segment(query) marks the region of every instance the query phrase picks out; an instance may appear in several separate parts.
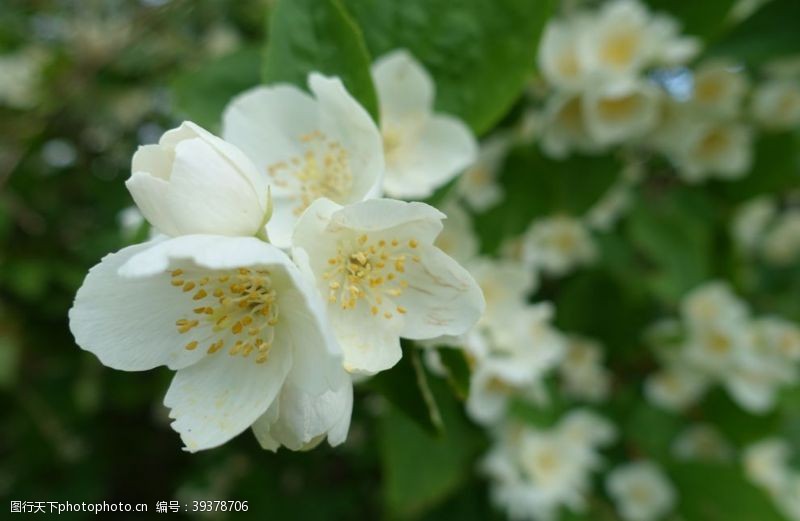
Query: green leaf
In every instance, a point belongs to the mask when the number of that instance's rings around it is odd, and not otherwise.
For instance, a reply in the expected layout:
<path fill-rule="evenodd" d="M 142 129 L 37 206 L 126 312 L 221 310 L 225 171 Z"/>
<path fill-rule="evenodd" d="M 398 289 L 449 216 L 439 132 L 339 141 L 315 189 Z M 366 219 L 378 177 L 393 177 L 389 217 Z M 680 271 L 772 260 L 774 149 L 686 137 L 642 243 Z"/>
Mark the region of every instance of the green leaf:
<path fill-rule="evenodd" d="M 467 358 L 463 349 L 444 347 L 437 350 L 439 354 L 442 364 L 448 369 L 447 380 L 456 394 L 460 399 L 465 400 L 469 393 L 471 371 L 469 365 Z"/>
<path fill-rule="evenodd" d="M 476 228 L 481 237 L 483 247 L 488 251 L 494 251 L 504 238 L 522 233 L 534 218 L 563 213 L 577 216 L 586 212 L 615 181 L 621 168 L 617 160 L 609 156 L 597 157 L 576 155 L 564 160 L 556 160 L 544 157 L 535 146 L 513 149 L 506 161 L 499 180 L 505 191 L 506 197 L 503 203 L 489 210 L 476 220 Z"/>
<path fill-rule="evenodd" d="M 651 266 L 651 273 L 645 277 L 652 292 L 666 302 L 675 302 L 690 289 L 711 277 L 711 261 L 713 250 L 713 227 L 716 217 L 714 208 L 704 193 L 688 189 L 674 189 L 652 194 L 643 194 L 629 216 L 627 230 L 630 241 L 635 245 Z"/>
<path fill-rule="evenodd" d="M 703 463 L 674 464 L 667 469 L 678 490 L 679 497 L 678 508 L 683 517 L 690 520 L 717 521 L 784 521 L 783 517 L 776 511 L 771 500 L 759 489 L 746 480 L 739 468 L 730 465 Z"/>
<path fill-rule="evenodd" d="M 555 4 L 554 0 L 407 0 L 390 2 L 377 0 L 345 0 L 345 4 L 361 26 L 369 49 L 375 58 L 398 48 L 406 48 L 425 65 L 435 79 L 437 88 L 436 106 L 439 110 L 461 117 L 479 134 L 487 131 L 505 115 L 520 95 L 534 66 L 540 34 Z"/>
<path fill-rule="evenodd" d="M 686 33 L 709 39 L 718 35 L 725 27 L 729 13 L 736 0 L 705 0 L 697 2 L 691 1 L 655 0 L 646 1 L 654 11 L 668 13 L 677 18 Z"/>
<path fill-rule="evenodd" d="M 641 347 L 640 332 L 652 319 L 648 303 L 632 292 L 622 283 L 622 279 L 602 269 L 594 269 L 581 272 L 566 280 L 560 288 L 554 300 L 556 308 L 556 326 L 561 330 L 578 333 L 598 340 L 605 345 L 613 356 L 623 356 L 640 358 L 648 353 Z M 593 301 L 601 294 L 604 302 L 613 302 L 614 306 L 594 306 L 586 304 Z"/>
<path fill-rule="evenodd" d="M 171 87 L 175 100 L 176 110 L 179 115 L 195 122 L 206 128 L 216 131 L 220 126 L 222 112 L 232 97 L 259 83 L 259 75 L 260 51 L 256 48 L 245 48 L 230 54 L 205 63 L 201 67 L 181 73 L 172 80 Z"/>
<path fill-rule="evenodd" d="M 434 379 L 430 383 L 431 389 L 441 407 L 446 434 L 434 437 L 400 410 L 392 407 L 379 421 L 380 449 L 383 472 L 384 499 L 388 512 L 403 518 L 416 515 L 444 500 L 456 490 L 472 472 L 474 456 L 481 447 L 481 440 L 477 432 L 464 417 L 460 403 L 456 401 L 443 381 Z"/>
<path fill-rule="evenodd" d="M 419 357 L 418 349 L 413 347 L 404 348 L 403 357 L 398 364 L 389 370 L 381 372 L 368 381 L 365 385 L 381 394 L 400 411 L 432 435 L 441 435 L 443 428 L 442 418 L 437 404 L 431 392 L 427 376 Z"/>
<path fill-rule="evenodd" d="M 371 61 L 360 30 L 338 0 L 280 0 L 270 18 L 269 35 L 263 67 L 263 80 L 267 83 L 287 82 L 306 89 L 308 73 L 315 72 L 340 77 L 348 90 L 367 110 L 377 122 L 377 101 L 369 69 Z"/>
<path fill-rule="evenodd" d="M 624 414 L 625 422 L 622 430 L 625 434 L 626 441 L 632 443 L 637 453 L 646 454 L 648 458 L 661 459 L 669 458 L 671 451 L 671 445 L 682 425 L 682 420 L 677 416 L 647 403 L 639 394 L 637 400 Z"/>
<path fill-rule="evenodd" d="M 709 55 L 733 57 L 755 65 L 774 58 L 785 56 L 800 52 L 800 41 L 797 37 L 797 21 L 800 17 L 800 3 L 795 0 L 772 0 L 732 30 L 708 51 Z"/>

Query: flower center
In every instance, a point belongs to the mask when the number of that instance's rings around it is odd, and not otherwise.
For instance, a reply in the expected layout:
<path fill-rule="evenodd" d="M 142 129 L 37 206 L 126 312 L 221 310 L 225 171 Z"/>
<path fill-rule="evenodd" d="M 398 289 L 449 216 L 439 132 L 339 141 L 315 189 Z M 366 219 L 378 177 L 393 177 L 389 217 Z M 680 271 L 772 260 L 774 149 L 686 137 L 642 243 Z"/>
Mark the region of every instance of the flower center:
<path fill-rule="evenodd" d="M 600 52 L 601 60 L 616 67 L 621 68 L 626 66 L 633 60 L 639 41 L 639 34 L 631 29 L 611 35 L 602 47 Z"/>
<path fill-rule="evenodd" d="M 267 166 L 267 172 L 276 186 L 285 188 L 292 184 L 298 186 L 294 198 L 297 203 L 293 210 L 294 214 L 299 216 L 314 200 L 325 197 L 337 202 L 343 202 L 352 187 L 353 179 L 347 152 L 340 143 L 329 139 L 321 131 L 315 131 L 300 136 L 299 140 L 305 148 L 305 152 L 301 155 Z"/>
<path fill-rule="evenodd" d="M 408 286 L 408 282 L 403 278 L 407 261 L 418 263 L 421 259 L 414 252 L 418 247 L 418 242 L 414 239 L 403 242 L 396 239 L 388 240 L 383 239 L 370 241 L 369 237 L 365 234 L 350 244 L 340 244 L 337 255 L 328 259 L 328 263 L 331 268 L 323 274 L 323 278 L 329 281 L 329 303 L 340 303 L 342 310 L 354 309 L 360 300 L 364 300 L 370 307 L 370 314 L 375 315 L 382 313 L 386 319 L 391 319 L 394 311 L 403 315 L 408 311 L 402 306 L 398 305 L 391 309 L 392 299 L 400 296 Z"/>
<path fill-rule="evenodd" d="M 191 298 L 196 304 L 191 317 L 183 317 L 175 322 L 178 333 L 184 334 L 203 324 L 210 328 L 211 334 L 206 339 L 209 343 L 206 353 L 214 354 L 227 346 L 230 356 L 241 355 L 246 358 L 253 353 L 257 364 L 266 362 L 273 343 L 279 315 L 276 292 L 272 285 L 269 270 L 240 268 L 212 275 L 204 275 L 198 278 L 187 277 L 183 269 L 176 269 L 171 272 L 171 285 L 184 293 L 191 294 Z M 193 340 L 184 345 L 186 350 L 195 350 L 199 345 L 199 341 Z"/>

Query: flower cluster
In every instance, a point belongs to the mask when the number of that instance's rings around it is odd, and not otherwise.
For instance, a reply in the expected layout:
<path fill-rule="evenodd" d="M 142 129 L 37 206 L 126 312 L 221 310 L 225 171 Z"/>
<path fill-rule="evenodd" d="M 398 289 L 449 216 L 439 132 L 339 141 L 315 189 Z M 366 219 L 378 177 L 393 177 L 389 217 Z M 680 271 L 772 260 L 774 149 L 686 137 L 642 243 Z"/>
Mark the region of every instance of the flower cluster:
<path fill-rule="evenodd" d="M 762 196 L 744 203 L 738 210 L 731 226 L 731 234 L 739 249 L 746 255 L 759 258 L 771 265 L 778 267 L 788 267 L 800 257 L 800 206 L 790 197 L 783 205 L 777 198 Z"/>
<path fill-rule="evenodd" d="M 800 356 L 800 329 L 793 323 L 774 316 L 752 317 L 745 303 L 738 299 L 725 282 L 709 282 L 690 292 L 682 302 L 680 323 L 669 322 L 659 324 L 652 333 L 653 341 L 659 346 L 665 367 L 649 377 L 646 383 L 647 396 L 655 403 L 670 410 L 683 410 L 697 402 L 711 385 L 718 384 L 724 387 L 734 401 L 749 412 L 765 413 L 774 406 L 778 390 L 797 381 Z"/>
<path fill-rule="evenodd" d="M 616 431 L 613 425 L 598 415 L 582 409 L 575 409 L 567 414 L 554 426 L 548 429 L 538 429 L 525 425 L 509 423 L 496 432 L 496 444 L 482 462 L 483 471 L 492 478 L 491 493 L 496 503 L 502 505 L 511 519 L 556 519 L 560 508 L 566 507 L 575 512 L 584 511 L 593 473 L 602 468 L 603 460 L 597 450 L 615 441 Z"/>
<path fill-rule="evenodd" d="M 431 114 L 433 90 L 430 80 L 406 53 L 398 53 L 379 61 L 374 68 L 385 128 L 379 129 L 339 80 L 311 73 L 308 80 L 309 93 L 290 85 L 259 86 L 234 98 L 223 113 L 222 138 L 188 121 L 164 134 L 157 144 L 141 146 L 133 156 L 132 173 L 126 184 L 140 212 L 154 229 L 154 238 L 105 257 L 87 276 L 70 312 L 70 326 L 78 344 L 110 367 L 134 372 L 164 365 L 176 371 L 164 402 L 188 451 L 217 447 L 250 427 L 263 448 L 309 449 L 326 438 L 332 446 L 345 441 L 352 408 L 352 373 L 371 375 L 391 368 L 401 357 L 400 337 L 418 340 L 466 333 L 481 316 L 485 304 L 480 289 L 468 272 L 435 245 L 445 215 L 427 204 L 380 198 L 402 186 L 423 195 L 473 160 L 474 139 L 464 125 L 451 117 Z"/>
<path fill-rule="evenodd" d="M 772 498 L 786 517 L 792 520 L 800 520 L 800 473 L 792 467 L 791 460 L 793 453 L 791 446 L 787 441 L 779 438 L 768 438 L 757 442 L 747 447 L 742 456 L 742 461 L 746 474 L 751 481 L 766 491 Z"/>
<path fill-rule="evenodd" d="M 595 10 L 575 10 L 548 24 L 540 46 L 539 65 L 546 87 L 534 89 L 533 96 L 542 107 L 533 109 L 542 148 L 548 155 L 561 158 L 574 152 L 595 153 L 619 146 L 642 153 L 656 152 L 667 158 L 685 181 L 696 183 L 709 178 L 734 179 L 744 176 L 752 163 L 754 126 L 770 131 L 790 129 L 800 123 L 800 90 L 795 71 L 766 71 L 762 82 L 751 89 L 752 81 L 741 64 L 721 59 L 714 59 L 688 66 L 701 50 L 699 41 L 681 34 L 677 21 L 666 15 L 651 12 L 638 0 L 615 0 L 603 4 Z"/>

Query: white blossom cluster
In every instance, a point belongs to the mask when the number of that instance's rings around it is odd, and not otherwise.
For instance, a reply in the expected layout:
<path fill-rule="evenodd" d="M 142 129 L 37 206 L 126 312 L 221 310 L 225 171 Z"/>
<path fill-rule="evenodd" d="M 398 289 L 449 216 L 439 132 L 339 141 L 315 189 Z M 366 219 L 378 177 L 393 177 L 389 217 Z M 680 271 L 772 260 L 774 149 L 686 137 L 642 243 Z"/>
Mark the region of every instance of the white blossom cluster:
<path fill-rule="evenodd" d="M 132 173 L 126 184 L 139 210 L 155 231 L 153 239 L 109 255 L 89 272 L 70 312 L 70 327 L 79 346 L 95 354 L 107 366 L 132 372 L 164 365 L 176 371 L 164 402 L 187 450 L 196 451 L 221 445 L 250 427 L 263 448 L 309 449 L 327 438 L 332 446 L 345 441 L 352 409 L 352 375 L 371 375 L 392 368 L 402 357 L 400 338 L 419 340 L 467 333 L 484 313 L 484 298 L 472 275 L 435 244 L 446 215 L 427 204 L 382 198 L 383 193 L 423 197 L 473 161 L 476 147 L 473 135 L 461 121 L 433 112 L 433 84 L 426 72 L 407 53 L 400 51 L 378 60 L 373 69 L 382 114 L 380 129 L 339 80 L 313 73 L 308 78 L 309 93 L 290 85 L 259 86 L 234 98 L 224 111 L 221 138 L 189 121 L 165 133 L 157 144 L 141 146 L 132 158 Z"/>
<path fill-rule="evenodd" d="M 680 321 L 660 323 L 651 334 L 660 351 L 664 366 L 648 378 L 645 385 L 646 395 L 653 403 L 670 410 L 684 410 L 696 403 L 712 385 L 721 385 L 739 406 L 751 413 L 762 414 L 773 409 L 779 389 L 797 382 L 800 357 L 800 329 L 796 324 L 776 316 L 753 317 L 746 304 L 735 295 L 727 284 L 722 282 L 709 282 L 695 289 L 685 296 L 682 303 Z"/>
<path fill-rule="evenodd" d="M 788 442 L 779 438 L 766 438 L 747 447 L 742 456 L 742 461 L 747 477 L 755 484 L 767 492 L 784 515 L 792 521 L 800 520 L 800 471 L 792 467 L 790 460 L 793 456 L 793 452 Z"/>
<path fill-rule="evenodd" d="M 593 474 L 603 467 L 603 459 L 598 450 L 613 442 L 617 435 L 615 426 L 600 416 L 584 409 L 574 409 L 561 418 L 557 424 L 546 430 L 508 421 L 495 432 L 496 441 L 494 447 L 482 462 L 483 471 L 491 478 L 491 493 L 495 502 L 503 507 L 511 519 L 534 519 L 541 520 L 558 519 L 559 510 L 565 507 L 575 512 L 585 512 Z"/>
<path fill-rule="evenodd" d="M 737 246 L 744 254 L 761 259 L 769 265 L 777 267 L 789 267 L 800 258 L 800 203 L 792 196 L 783 205 L 776 197 L 762 196 L 742 204 L 737 211 L 731 226 L 731 234 Z"/>
<path fill-rule="evenodd" d="M 795 71 L 766 73 L 764 80 L 753 88 L 751 80 L 741 64 L 719 59 L 712 59 L 688 66 L 702 48 L 697 40 L 681 34 L 677 21 L 667 15 L 651 12 L 639 0 L 613 0 L 593 9 L 575 7 L 547 25 L 539 50 L 539 65 L 546 87 L 535 89 L 534 96 L 543 107 L 532 111 L 533 128 L 539 131 L 542 149 L 550 156 L 562 158 L 574 153 L 596 153 L 619 147 L 644 153 L 655 151 L 666 157 L 685 181 L 695 183 L 711 178 L 736 179 L 747 174 L 752 164 L 754 125 L 767 131 L 791 129 L 800 123 L 800 82 Z"/>

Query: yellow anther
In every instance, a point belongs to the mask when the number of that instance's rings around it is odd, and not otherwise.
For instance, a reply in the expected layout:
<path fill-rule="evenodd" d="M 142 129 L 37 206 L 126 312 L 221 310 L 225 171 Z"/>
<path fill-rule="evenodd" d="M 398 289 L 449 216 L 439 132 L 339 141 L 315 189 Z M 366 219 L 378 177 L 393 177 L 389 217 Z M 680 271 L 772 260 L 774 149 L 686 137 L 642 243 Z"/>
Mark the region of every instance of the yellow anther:
<path fill-rule="evenodd" d="M 188 350 L 194 350 L 198 345 L 198 341 L 191 341 L 185 345 L 185 349 Z"/>
<path fill-rule="evenodd" d="M 183 274 L 185 272 L 181 269 L 176 269 L 172 271 L 171 272 L 171 276 L 176 277 L 177 277 Z"/>
<path fill-rule="evenodd" d="M 417 248 L 418 244 L 418 242 L 414 239 L 412 239 L 408 241 L 408 244 L 410 248 Z"/>
<path fill-rule="evenodd" d="M 393 315 L 389 312 L 385 312 L 384 315 L 385 318 L 387 319 L 391 319 Z"/>
<path fill-rule="evenodd" d="M 184 284 L 182 289 L 183 289 L 184 292 L 188 292 L 192 290 L 196 287 L 196 284 L 193 282 L 189 281 Z"/>
<path fill-rule="evenodd" d="M 192 298 L 194 299 L 192 300 L 200 300 L 206 297 L 208 293 L 203 289 L 201 289 L 196 292 Z"/>
<path fill-rule="evenodd" d="M 377 315 L 379 311 L 379 308 L 376 306 L 372 306 L 371 309 L 371 314 L 373 315 Z"/>
<path fill-rule="evenodd" d="M 397 306 L 396 309 L 397 312 L 401 314 L 405 314 L 407 313 L 407 309 L 405 307 L 401 306 Z"/>
<path fill-rule="evenodd" d="M 184 282 L 184 280 L 180 279 L 174 279 L 171 281 L 171 285 L 177 287 L 183 286 Z"/>

